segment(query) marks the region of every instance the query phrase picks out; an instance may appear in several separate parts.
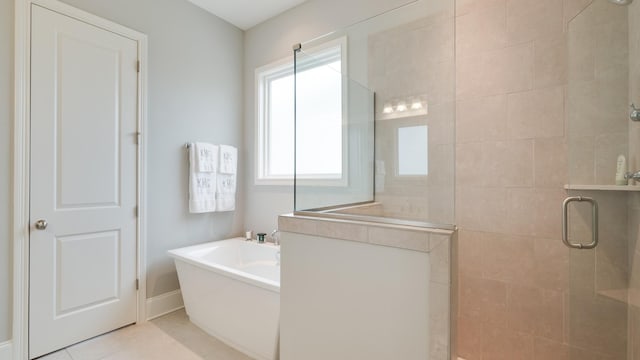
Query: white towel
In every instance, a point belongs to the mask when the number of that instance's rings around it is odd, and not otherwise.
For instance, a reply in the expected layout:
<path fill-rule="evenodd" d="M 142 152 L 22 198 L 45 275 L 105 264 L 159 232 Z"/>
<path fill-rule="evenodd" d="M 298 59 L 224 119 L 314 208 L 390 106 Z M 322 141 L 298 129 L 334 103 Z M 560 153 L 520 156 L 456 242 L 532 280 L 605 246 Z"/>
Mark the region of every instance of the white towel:
<path fill-rule="evenodd" d="M 196 171 L 201 172 L 216 172 L 218 169 L 219 147 L 215 145 L 208 143 L 201 142 L 197 142 L 192 145 L 193 149 L 194 147 L 196 158 L 195 156 Z"/>
<path fill-rule="evenodd" d="M 230 211 L 234 211 L 235 209 L 235 193 L 230 193 L 232 194 L 217 194 L 216 199 L 216 206 L 217 206 L 216 210 L 220 212 Z"/>
<path fill-rule="evenodd" d="M 216 211 L 231 211 L 235 210 L 236 177 L 236 174 L 217 174 L 216 197 Z"/>
<path fill-rule="evenodd" d="M 237 150 L 235 147 L 227 145 L 220 145 L 219 148 L 220 159 L 219 162 L 219 172 L 222 174 L 237 174 Z"/>
<path fill-rule="evenodd" d="M 189 209 L 191 213 L 195 213 L 212 212 L 216 210 L 216 200 L 217 176 L 217 172 L 199 172 L 197 166 L 196 146 L 191 146 L 189 153 Z"/>

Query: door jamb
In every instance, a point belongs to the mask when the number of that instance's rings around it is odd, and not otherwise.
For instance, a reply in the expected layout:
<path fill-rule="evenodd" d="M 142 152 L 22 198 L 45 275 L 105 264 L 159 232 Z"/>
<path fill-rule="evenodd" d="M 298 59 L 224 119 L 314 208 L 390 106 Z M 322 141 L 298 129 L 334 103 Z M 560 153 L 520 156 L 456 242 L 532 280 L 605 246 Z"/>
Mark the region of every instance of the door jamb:
<path fill-rule="evenodd" d="M 31 8 L 32 4 L 38 5 L 131 39 L 138 43 L 138 58 L 140 65 L 138 76 L 138 92 L 137 125 L 139 136 L 137 159 L 137 194 L 138 208 L 137 231 L 137 275 L 139 282 L 137 305 L 137 323 L 146 322 L 146 238 L 147 228 L 146 217 L 147 133 L 147 36 L 144 34 L 55 0 L 15 0 L 14 69 L 14 114 L 12 204 L 13 286 L 13 315 L 12 324 L 13 360 L 28 359 L 29 246 L 30 218 L 29 210 L 30 168 L 30 112 L 30 62 Z"/>

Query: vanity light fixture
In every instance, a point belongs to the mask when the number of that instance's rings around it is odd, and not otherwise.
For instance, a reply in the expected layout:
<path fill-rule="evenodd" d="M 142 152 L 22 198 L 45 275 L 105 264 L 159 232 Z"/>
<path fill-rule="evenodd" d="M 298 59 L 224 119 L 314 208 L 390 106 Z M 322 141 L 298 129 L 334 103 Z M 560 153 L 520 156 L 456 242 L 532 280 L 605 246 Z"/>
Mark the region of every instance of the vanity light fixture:
<path fill-rule="evenodd" d="M 393 99 L 384 103 L 380 117 L 381 120 L 393 119 L 427 115 L 428 111 L 426 102 L 424 96 L 412 96 L 402 99 Z"/>

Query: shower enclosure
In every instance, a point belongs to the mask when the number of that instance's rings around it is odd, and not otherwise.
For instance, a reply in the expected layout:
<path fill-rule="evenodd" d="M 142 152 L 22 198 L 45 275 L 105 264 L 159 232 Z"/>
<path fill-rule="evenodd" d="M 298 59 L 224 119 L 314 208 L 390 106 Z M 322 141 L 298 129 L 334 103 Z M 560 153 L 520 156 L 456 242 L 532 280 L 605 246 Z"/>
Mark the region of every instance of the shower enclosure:
<path fill-rule="evenodd" d="M 640 219 L 640 183 L 632 179 L 626 180 L 616 177 L 617 170 L 635 172 L 640 169 L 640 123 L 631 121 L 629 116 L 630 104 L 640 102 L 640 28 L 636 20 L 640 18 L 640 3 L 627 0 L 596 0 L 586 2 L 584 8 L 568 22 L 568 79 L 566 108 L 568 125 L 569 161 L 569 183 L 566 187 L 569 198 L 565 203 L 565 238 L 569 251 L 569 272 L 565 303 L 569 315 L 565 322 L 565 339 L 571 359 L 599 358 L 606 359 L 640 359 L 640 250 L 638 242 Z M 619 156 L 624 157 L 626 164 L 617 169 Z"/>
<path fill-rule="evenodd" d="M 295 122 L 295 212 L 307 215 L 317 215 L 410 225 L 454 229 L 454 133 L 455 109 L 454 2 L 449 0 L 415 1 L 344 29 L 294 46 L 296 99 Z"/>

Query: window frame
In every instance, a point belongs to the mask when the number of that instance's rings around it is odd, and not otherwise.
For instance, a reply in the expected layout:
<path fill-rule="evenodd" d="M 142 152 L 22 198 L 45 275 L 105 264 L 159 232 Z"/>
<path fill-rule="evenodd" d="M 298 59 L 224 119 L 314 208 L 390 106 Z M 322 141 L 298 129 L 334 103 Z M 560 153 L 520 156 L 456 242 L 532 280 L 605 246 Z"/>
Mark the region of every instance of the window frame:
<path fill-rule="evenodd" d="M 255 69 L 255 159 L 255 168 L 254 179 L 255 185 L 294 185 L 295 163 L 291 175 L 274 175 L 269 172 L 269 143 L 270 139 L 269 112 L 269 85 L 271 81 L 294 74 L 294 59 L 292 55 Z M 348 83 L 347 71 L 348 67 L 347 46 L 346 37 L 342 37 L 303 51 L 308 55 L 320 54 L 317 62 L 302 63 L 303 68 L 312 68 L 316 63 L 318 67 L 328 64 L 330 59 L 336 59 L 335 55 L 322 54 L 332 49 L 339 50 L 340 54 L 342 81 L 341 79 L 342 93 L 341 105 L 342 113 L 342 168 L 340 176 L 333 176 L 324 174 L 316 175 L 298 176 L 297 181 L 299 185 L 310 186 L 347 186 L 348 182 Z"/>

